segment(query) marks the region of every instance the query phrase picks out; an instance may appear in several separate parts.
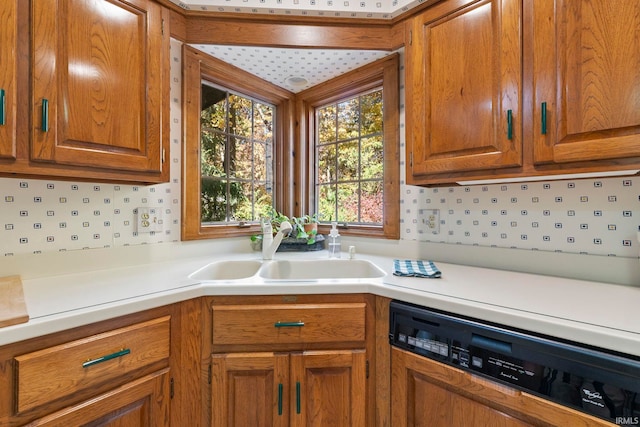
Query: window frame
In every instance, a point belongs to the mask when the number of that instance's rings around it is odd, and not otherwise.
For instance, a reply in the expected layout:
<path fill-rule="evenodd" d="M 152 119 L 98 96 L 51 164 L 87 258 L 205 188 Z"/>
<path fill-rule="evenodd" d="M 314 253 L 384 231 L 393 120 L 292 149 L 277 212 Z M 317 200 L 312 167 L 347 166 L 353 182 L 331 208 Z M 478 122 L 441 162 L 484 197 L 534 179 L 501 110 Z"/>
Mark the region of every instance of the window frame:
<path fill-rule="evenodd" d="M 316 126 L 316 108 L 348 99 L 381 86 L 383 91 L 384 176 L 383 181 L 384 193 L 382 226 L 363 224 L 349 224 L 340 227 L 340 234 L 345 235 L 396 239 L 400 238 L 400 161 L 399 126 L 399 55 L 395 53 L 297 94 L 296 111 L 300 128 L 298 144 L 301 159 L 296 165 L 296 174 L 298 183 L 296 197 L 298 209 L 304 213 L 315 211 L 315 190 L 316 152 L 315 148 Z M 330 226 L 326 224 L 320 224 L 318 232 L 324 234 L 328 233 Z"/>
<path fill-rule="evenodd" d="M 245 236 L 261 233 L 260 223 L 219 223 L 203 225 L 201 221 L 200 208 L 201 178 L 200 155 L 200 140 L 201 84 L 203 80 L 275 106 L 276 114 L 273 145 L 274 149 L 273 196 L 276 202 L 276 209 L 283 211 L 290 211 L 293 205 L 293 183 L 284 178 L 293 176 L 292 137 L 291 114 L 293 110 L 294 94 L 284 89 L 263 80 L 234 66 L 212 57 L 187 45 L 183 45 L 183 109 L 184 143 L 182 167 L 182 221 L 181 228 L 182 240 L 189 240 Z"/>

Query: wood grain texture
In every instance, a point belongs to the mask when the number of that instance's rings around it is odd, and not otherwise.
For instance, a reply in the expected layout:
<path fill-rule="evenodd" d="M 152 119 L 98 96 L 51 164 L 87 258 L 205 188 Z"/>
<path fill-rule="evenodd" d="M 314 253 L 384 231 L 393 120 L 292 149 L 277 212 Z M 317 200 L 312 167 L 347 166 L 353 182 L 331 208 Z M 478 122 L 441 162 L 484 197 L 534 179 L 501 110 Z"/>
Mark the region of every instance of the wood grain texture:
<path fill-rule="evenodd" d="M 29 319 L 24 297 L 22 282 L 19 276 L 7 276 L 0 279 L 0 327 L 4 327 L 27 322 Z"/>
<path fill-rule="evenodd" d="M 392 376 L 392 416 L 394 427 L 448 427 L 452 425 L 496 426 L 513 427 L 535 426 L 544 427 L 600 427 L 611 426 L 608 422 L 498 383 L 427 358 L 392 347 L 391 354 Z"/>
<path fill-rule="evenodd" d="M 466 4 L 459 2 L 446 2 L 447 10 L 434 9 L 417 16 L 408 27 L 409 33 L 406 60 L 407 155 L 412 176 L 429 178 L 442 173 L 488 170 L 520 166 L 522 162 L 521 106 L 521 2 L 510 0 L 487 0 Z M 511 139 L 509 137 L 507 118 L 510 111 L 513 117 Z"/>
<path fill-rule="evenodd" d="M 544 0 L 535 2 L 532 10 L 534 31 L 533 35 L 534 109 L 534 123 L 535 159 L 536 163 L 586 161 L 640 156 L 640 68 L 640 40 L 632 29 L 640 28 L 640 3 L 621 0 L 578 1 Z M 541 134 L 542 102 L 547 102 L 547 134 Z"/>
<path fill-rule="evenodd" d="M 4 99 L 1 101 L 0 110 L 2 110 L 2 119 L 0 119 L 0 158 L 15 159 L 16 153 L 16 146 L 17 92 L 17 63 L 16 59 L 17 49 L 17 0 L 6 0 L 0 3 L 0 21 L 2 24 L 0 27 L 0 63 L 3 64 L 0 68 L 0 88 L 3 92 Z"/>
<path fill-rule="evenodd" d="M 289 425 L 290 409 L 288 396 L 290 391 L 289 370 L 289 354 L 258 353 L 237 353 L 217 355 L 213 355 L 211 359 L 212 371 L 211 394 L 212 398 L 211 407 L 211 427 L 239 426 L 274 427 L 285 427 Z M 282 386 L 282 396 L 278 391 Z"/>
<path fill-rule="evenodd" d="M 375 371 L 374 369 L 375 379 L 375 425 L 378 427 L 388 427 L 392 426 L 391 417 L 391 368 L 389 336 L 389 304 L 391 300 L 385 297 L 375 296 L 375 336 L 374 340 L 375 344 Z"/>
<path fill-rule="evenodd" d="M 0 85 L 7 85 L 8 119 L 12 126 L 0 127 L 3 135 L 0 150 L 0 173 L 27 176 L 46 176 L 124 182 L 166 182 L 169 178 L 169 162 L 162 162 L 162 151 L 168 149 L 169 125 L 169 11 L 150 0 L 114 1 L 99 0 L 59 2 L 54 0 L 38 0 L 31 2 L 12 1 L 2 2 L 0 14 L 10 22 L 0 30 L 1 58 L 4 65 L 0 71 Z M 48 100 L 48 131 L 43 131 L 43 100 Z M 4 83 L 8 74 L 15 84 Z M 106 15 L 119 19 L 104 19 Z M 164 35 L 163 20 L 167 22 Z"/>
<path fill-rule="evenodd" d="M 364 350 L 326 351 L 305 352 L 291 355 L 291 385 L 290 402 L 291 408 L 291 427 L 324 427 L 328 426 L 345 427 L 364 427 L 366 423 L 366 360 L 366 354 Z M 296 395 L 298 384 L 300 389 L 300 403 L 298 412 Z"/>
<path fill-rule="evenodd" d="M 337 303 L 331 304 L 256 305 L 213 306 L 213 344 L 215 348 L 226 345 L 250 343 L 254 345 L 322 343 L 355 343 L 361 346 L 365 343 L 365 303 Z M 280 327 L 274 326 L 280 322 L 301 322 L 304 326 Z"/>
<path fill-rule="evenodd" d="M 80 389 L 73 394 L 60 396 L 52 393 L 49 397 L 49 402 L 21 413 L 16 410 L 18 403 L 18 368 L 15 358 L 75 341 L 87 340 L 88 338 L 167 316 L 171 316 L 172 344 L 172 352 L 179 343 L 177 338 L 179 331 L 175 328 L 179 312 L 175 310 L 176 305 L 171 305 L 140 312 L 39 337 L 3 346 L 0 346 L 0 397 L 0 426 L 12 427 L 30 425 L 39 420 L 44 420 L 53 413 L 62 416 L 73 408 L 79 409 L 86 406 L 92 406 L 92 402 L 100 396 L 100 401 L 115 389 L 126 388 L 126 384 L 134 382 L 143 377 L 166 371 L 167 359 L 158 362 L 145 364 L 143 368 L 106 381 L 98 381 L 88 388 Z M 162 386 L 160 393 L 153 398 L 160 404 L 159 399 L 168 400 L 167 389 Z M 50 380 L 51 374 L 39 372 L 39 377 L 42 382 Z M 168 405 L 163 404 L 162 419 L 167 415 Z M 92 408 L 92 414 L 100 412 L 100 404 Z M 171 414 L 177 405 L 173 399 Z M 64 425 L 84 425 L 83 423 L 71 423 Z M 171 364 L 172 374 L 174 366 L 180 366 Z M 179 390 L 176 386 L 176 397 Z M 156 425 L 166 425 L 160 422 Z"/>
<path fill-rule="evenodd" d="M 170 352 L 170 317 L 168 316 L 133 325 L 15 357 L 17 373 L 17 411 L 23 412 L 46 404 L 52 400 L 72 395 L 79 391 L 86 390 L 116 379 L 123 380 L 131 373 L 154 364 L 168 365 Z M 131 350 L 129 354 L 87 367 L 82 366 L 84 362 L 115 353 L 123 349 Z M 47 373 L 45 378 L 42 373 Z"/>
<path fill-rule="evenodd" d="M 368 356 L 375 354 L 374 296 L 355 294 L 307 295 L 216 297 L 210 299 L 212 310 L 212 356 L 211 415 L 214 425 L 242 425 L 321 426 L 356 427 L 374 424 L 375 406 L 375 373 L 367 377 Z M 286 344 L 274 344 L 260 335 L 262 329 L 252 330 L 257 320 L 242 320 L 248 316 L 261 318 L 273 329 L 274 312 L 286 315 L 292 314 L 310 323 L 316 331 L 311 334 L 298 336 L 289 332 L 285 337 Z M 230 329 L 244 336 L 242 345 L 218 346 L 215 337 L 217 328 Z M 278 411 L 277 384 L 283 384 L 282 416 L 274 416 Z M 219 325 L 216 311 L 225 313 Z M 348 332 L 339 331 L 335 325 L 342 325 Z M 247 409 L 247 401 L 256 406 Z M 254 308 L 256 315 L 251 314 L 250 306 Z M 332 339 L 325 338 L 333 334 L 338 334 Z M 361 311 L 366 325 L 361 323 Z M 273 309 L 273 314 L 267 310 L 270 305 Z M 317 335 L 319 342 L 311 342 Z M 230 321 L 231 313 L 237 320 Z M 289 307 L 291 311 L 282 310 Z M 232 350 L 225 352 L 229 346 Z"/>
<path fill-rule="evenodd" d="M 165 369 L 126 384 L 111 391 L 96 397 L 89 402 L 69 407 L 38 420 L 32 424 L 44 427 L 53 427 L 86 426 L 95 425 L 113 427 L 163 427 L 171 425 L 169 421 L 169 370 Z"/>

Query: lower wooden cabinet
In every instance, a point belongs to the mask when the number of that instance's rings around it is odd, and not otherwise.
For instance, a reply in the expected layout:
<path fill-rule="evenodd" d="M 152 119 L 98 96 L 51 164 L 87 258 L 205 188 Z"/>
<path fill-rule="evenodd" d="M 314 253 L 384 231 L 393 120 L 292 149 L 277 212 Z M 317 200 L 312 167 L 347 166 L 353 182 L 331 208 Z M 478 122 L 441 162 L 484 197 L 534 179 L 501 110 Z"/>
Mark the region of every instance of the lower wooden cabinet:
<path fill-rule="evenodd" d="M 391 352 L 392 377 L 391 382 L 391 427 L 428 427 L 475 426 L 509 427 L 542 426 L 572 427 L 611 426 L 610 423 L 532 395 L 424 357 L 392 347 Z"/>
<path fill-rule="evenodd" d="M 93 426 L 116 427 L 153 427 L 169 425 L 169 406 L 168 402 L 169 386 L 169 370 L 166 369 L 126 384 L 83 403 L 66 408 L 35 421 L 31 425 L 46 427 Z"/>
<path fill-rule="evenodd" d="M 172 305 L 92 324 L 0 347 L 0 427 L 32 426 L 62 427 L 79 426 L 160 427 L 171 425 L 171 401 L 175 376 L 172 367 L 172 324 L 177 322 L 178 316 L 174 316 Z"/>
<path fill-rule="evenodd" d="M 373 424 L 373 416 L 372 381 L 368 380 L 369 355 L 375 353 L 369 347 L 374 340 L 366 340 L 373 332 L 373 314 L 369 297 L 352 295 L 348 296 L 324 296 L 215 298 L 212 305 L 210 372 L 210 420 L 213 427 L 272 426 L 285 427 L 362 427 Z"/>
<path fill-rule="evenodd" d="M 265 353 L 237 353 L 212 356 L 212 383 L 211 388 L 212 402 L 211 425 L 216 427 L 229 426 L 319 426 L 365 426 L 366 358 L 364 350 L 329 350 L 285 354 Z"/>

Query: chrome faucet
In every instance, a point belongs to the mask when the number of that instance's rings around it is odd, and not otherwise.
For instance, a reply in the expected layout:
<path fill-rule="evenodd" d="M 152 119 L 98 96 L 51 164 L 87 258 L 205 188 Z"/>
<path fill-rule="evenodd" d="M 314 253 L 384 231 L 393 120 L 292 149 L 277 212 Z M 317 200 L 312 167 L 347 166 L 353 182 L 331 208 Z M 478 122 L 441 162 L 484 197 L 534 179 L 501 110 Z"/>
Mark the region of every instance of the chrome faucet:
<path fill-rule="evenodd" d="M 264 260 L 271 260 L 281 243 L 284 236 L 289 234 L 292 229 L 292 225 L 287 221 L 283 221 L 280 225 L 279 230 L 274 239 L 273 232 L 271 223 L 268 220 L 263 223 L 262 256 Z"/>

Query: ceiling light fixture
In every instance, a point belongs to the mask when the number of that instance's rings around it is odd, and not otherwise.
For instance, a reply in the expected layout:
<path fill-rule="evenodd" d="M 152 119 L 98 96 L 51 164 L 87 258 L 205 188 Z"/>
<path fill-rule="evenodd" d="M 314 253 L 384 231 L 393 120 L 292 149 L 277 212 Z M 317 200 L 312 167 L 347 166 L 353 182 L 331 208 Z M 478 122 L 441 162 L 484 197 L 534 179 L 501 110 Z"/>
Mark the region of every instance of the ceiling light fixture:
<path fill-rule="evenodd" d="M 302 77 L 296 76 L 290 76 L 285 79 L 285 84 L 289 85 L 293 87 L 298 88 L 302 87 L 308 84 L 308 80 Z"/>

